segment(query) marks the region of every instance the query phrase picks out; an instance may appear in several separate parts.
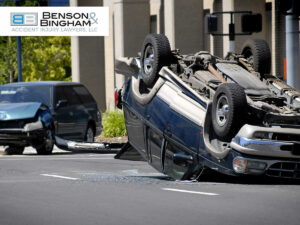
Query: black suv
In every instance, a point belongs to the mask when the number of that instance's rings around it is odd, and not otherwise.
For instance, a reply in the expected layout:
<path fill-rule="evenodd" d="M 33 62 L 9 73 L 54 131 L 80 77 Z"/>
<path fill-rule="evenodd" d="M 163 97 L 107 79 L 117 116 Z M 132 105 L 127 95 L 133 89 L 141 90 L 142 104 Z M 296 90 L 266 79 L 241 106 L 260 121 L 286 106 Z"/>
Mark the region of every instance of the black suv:
<path fill-rule="evenodd" d="M 55 136 L 69 140 L 78 141 L 93 142 L 95 136 L 100 135 L 102 130 L 101 119 L 101 113 L 94 99 L 87 89 L 82 84 L 71 82 L 46 81 L 44 82 L 24 82 L 7 84 L 0 86 L 0 145 L 10 146 L 5 150 L 9 154 L 22 154 L 24 147 L 31 145 L 36 149 L 38 154 L 51 154 L 55 140 Z"/>

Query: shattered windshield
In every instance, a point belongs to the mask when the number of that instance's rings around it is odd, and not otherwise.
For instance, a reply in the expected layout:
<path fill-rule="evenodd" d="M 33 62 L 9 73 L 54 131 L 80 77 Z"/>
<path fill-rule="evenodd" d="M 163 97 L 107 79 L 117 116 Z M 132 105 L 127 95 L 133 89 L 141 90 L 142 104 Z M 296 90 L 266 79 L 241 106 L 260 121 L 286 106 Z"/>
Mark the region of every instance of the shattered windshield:
<path fill-rule="evenodd" d="M 50 87 L 48 86 L 16 86 L 12 87 L 6 86 L 7 87 L 4 86 L 0 87 L 0 104 L 9 103 L 14 103 L 35 102 L 40 102 L 48 106 L 52 105 L 51 104 L 50 97 Z"/>

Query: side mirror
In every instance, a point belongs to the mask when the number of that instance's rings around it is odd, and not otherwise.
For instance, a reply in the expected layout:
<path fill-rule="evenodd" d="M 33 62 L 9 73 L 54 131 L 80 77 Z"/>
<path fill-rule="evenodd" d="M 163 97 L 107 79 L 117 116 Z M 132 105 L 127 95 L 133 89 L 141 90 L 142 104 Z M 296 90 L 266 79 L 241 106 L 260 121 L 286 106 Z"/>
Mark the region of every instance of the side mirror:
<path fill-rule="evenodd" d="M 242 32 L 249 33 L 257 32 L 261 32 L 262 30 L 262 15 L 260 14 L 243 14 L 241 20 Z"/>
<path fill-rule="evenodd" d="M 192 156 L 190 155 L 186 155 L 185 153 L 181 152 L 179 153 L 177 153 L 173 154 L 173 161 L 176 165 L 181 166 L 187 167 L 188 165 L 193 164 L 194 161 Z"/>
<path fill-rule="evenodd" d="M 209 34 L 217 31 L 218 29 L 218 20 L 217 16 L 209 14 L 205 16 L 205 33 L 209 33 Z"/>
<path fill-rule="evenodd" d="M 57 110 L 58 108 L 66 106 L 68 102 L 68 100 L 64 99 L 63 100 L 59 100 L 56 105 Z"/>

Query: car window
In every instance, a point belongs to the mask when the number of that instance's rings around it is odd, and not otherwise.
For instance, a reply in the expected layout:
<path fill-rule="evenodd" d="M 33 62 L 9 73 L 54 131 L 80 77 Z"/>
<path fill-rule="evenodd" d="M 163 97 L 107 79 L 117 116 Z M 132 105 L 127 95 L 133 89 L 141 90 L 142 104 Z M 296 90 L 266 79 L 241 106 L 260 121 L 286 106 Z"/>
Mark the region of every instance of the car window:
<path fill-rule="evenodd" d="M 57 104 L 59 100 L 67 100 L 65 96 L 63 91 L 63 87 L 61 86 L 59 86 L 55 88 L 55 105 Z"/>
<path fill-rule="evenodd" d="M 81 104 L 79 97 L 73 89 L 72 86 L 59 86 L 57 87 L 56 88 L 56 104 L 57 104 L 59 100 L 66 100 L 68 101 L 68 105 L 74 105 Z"/>
<path fill-rule="evenodd" d="M 50 95 L 51 91 L 51 87 L 49 86 L 29 86 L 25 85 L 27 86 L 12 86 L 14 87 L 6 86 L 1 86 L 0 89 L 0 103 L 14 103 L 33 102 L 40 102 L 48 106 L 51 106 Z"/>
<path fill-rule="evenodd" d="M 87 89 L 83 86 L 76 86 L 72 88 L 74 89 L 74 90 L 78 95 L 79 99 L 80 97 L 81 102 L 86 104 L 93 103 L 95 102 L 93 98 Z"/>

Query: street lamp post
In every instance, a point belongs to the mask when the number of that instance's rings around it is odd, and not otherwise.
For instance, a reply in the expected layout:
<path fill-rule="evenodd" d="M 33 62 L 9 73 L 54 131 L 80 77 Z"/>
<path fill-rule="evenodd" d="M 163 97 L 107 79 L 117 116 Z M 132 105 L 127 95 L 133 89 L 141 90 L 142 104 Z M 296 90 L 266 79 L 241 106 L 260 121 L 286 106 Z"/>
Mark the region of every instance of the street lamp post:
<path fill-rule="evenodd" d="M 22 82 L 22 57 L 21 42 L 21 38 L 19 35 L 17 38 L 17 54 L 18 70 L 18 82 Z"/>

